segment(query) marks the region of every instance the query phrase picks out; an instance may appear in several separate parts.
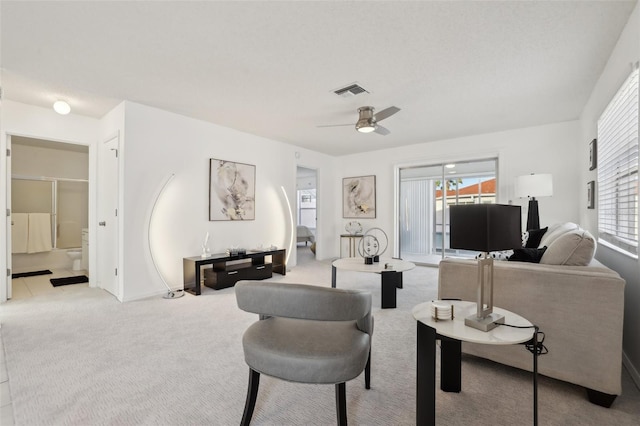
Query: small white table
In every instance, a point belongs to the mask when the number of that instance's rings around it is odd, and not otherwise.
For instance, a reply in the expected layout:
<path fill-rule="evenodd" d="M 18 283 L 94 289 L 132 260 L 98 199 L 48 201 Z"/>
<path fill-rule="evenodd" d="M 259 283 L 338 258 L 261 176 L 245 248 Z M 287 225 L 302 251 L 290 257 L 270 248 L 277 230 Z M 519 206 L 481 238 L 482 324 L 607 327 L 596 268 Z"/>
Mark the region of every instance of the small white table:
<path fill-rule="evenodd" d="M 396 308 L 396 288 L 403 288 L 402 273 L 414 268 L 415 264 L 400 259 L 384 258 L 380 258 L 379 262 L 375 262 L 371 264 L 365 264 L 364 258 L 360 257 L 352 257 L 335 260 L 332 264 L 332 287 L 336 288 L 337 273 L 337 269 L 340 269 L 359 272 L 376 273 L 381 275 L 381 308 Z"/>
<path fill-rule="evenodd" d="M 463 319 L 476 313 L 476 302 L 446 300 L 445 303 L 453 305 L 454 320 L 435 320 L 431 315 L 431 302 L 422 303 L 413 308 L 412 313 L 417 322 L 417 374 L 416 425 L 435 425 L 436 371 L 436 340 L 441 340 L 441 390 L 447 392 L 461 392 L 461 341 L 493 345 L 509 345 L 526 343 L 532 341 L 537 347 L 537 328 L 526 319 L 507 310 L 494 307 L 493 311 L 505 317 L 505 324 L 526 328 L 516 328 L 500 325 L 487 333 L 465 325 Z M 537 424 L 537 352 L 533 354 L 534 375 L 534 424 Z"/>

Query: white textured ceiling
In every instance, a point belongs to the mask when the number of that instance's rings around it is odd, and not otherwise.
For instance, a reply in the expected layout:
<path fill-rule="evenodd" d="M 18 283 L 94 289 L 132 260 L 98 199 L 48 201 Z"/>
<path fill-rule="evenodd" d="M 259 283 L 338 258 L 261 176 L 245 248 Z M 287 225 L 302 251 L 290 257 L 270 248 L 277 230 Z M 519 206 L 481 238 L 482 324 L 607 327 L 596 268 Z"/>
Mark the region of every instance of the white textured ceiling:
<path fill-rule="evenodd" d="M 577 119 L 637 1 L 481 1 L 345 2 L 340 1 L 236 2 L 131 2 L 0 1 L 2 86 L 4 98 L 49 107 L 56 98 L 67 98 L 74 113 L 99 117 L 125 99 L 333 155 L 368 151 L 468 135 Z M 395 104 L 401 111 L 381 123 L 391 131 L 391 135 L 359 134 L 353 127 L 317 128 L 318 125 L 356 123 L 358 106 L 370 105 L 379 110 Z M 371 93 L 341 99 L 331 91 L 356 81 Z"/>

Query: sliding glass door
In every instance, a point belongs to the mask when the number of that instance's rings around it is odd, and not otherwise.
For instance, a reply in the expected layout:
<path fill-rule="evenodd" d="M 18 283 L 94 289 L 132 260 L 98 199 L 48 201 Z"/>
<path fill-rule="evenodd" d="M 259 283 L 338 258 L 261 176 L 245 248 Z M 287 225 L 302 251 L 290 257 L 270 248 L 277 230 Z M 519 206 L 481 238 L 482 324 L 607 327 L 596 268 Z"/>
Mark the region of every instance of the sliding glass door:
<path fill-rule="evenodd" d="M 496 179 L 497 159 L 485 159 L 483 160 L 419 166 L 400 169 L 399 208 L 399 234 L 400 258 L 420 264 L 437 265 L 444 256 L 454 256 L 465 257 L 471 254 L 449 249 L 449 206 L 459 204 L 495 203 L 497 183 Z"/>

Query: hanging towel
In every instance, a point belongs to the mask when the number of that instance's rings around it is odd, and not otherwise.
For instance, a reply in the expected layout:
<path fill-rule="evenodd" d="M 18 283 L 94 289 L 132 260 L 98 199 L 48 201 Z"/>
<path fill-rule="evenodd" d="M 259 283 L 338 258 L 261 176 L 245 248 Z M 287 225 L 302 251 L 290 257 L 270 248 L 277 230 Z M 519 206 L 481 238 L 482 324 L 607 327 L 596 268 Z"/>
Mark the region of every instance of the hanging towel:
<path fill-rule="evenodd" d="M 11 225 L 12 223 L 11 231 L 12 249 L 12 253 L 27 253 L 28 239 L 28 213 L 11 213 Z"/>
<path fill-rule="evenodd" d="M 52 251 L 51 232 L 51 219 L 49 213 L 29 213 L 28 236 L 28 240 L 27 253 L 34 253 L 48 251 Z"/>

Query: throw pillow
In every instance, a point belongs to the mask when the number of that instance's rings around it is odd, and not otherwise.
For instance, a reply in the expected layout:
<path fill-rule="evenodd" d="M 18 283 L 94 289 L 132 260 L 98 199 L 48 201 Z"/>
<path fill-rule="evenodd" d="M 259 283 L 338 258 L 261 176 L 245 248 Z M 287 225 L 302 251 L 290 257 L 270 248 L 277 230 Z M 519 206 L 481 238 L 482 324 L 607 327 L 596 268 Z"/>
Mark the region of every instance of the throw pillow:
<path fill-rule="evenodd" d="M 547 247 L 540 248 L 524 248 L 514 249 L 514 254 L 507 259 L 510 261 L 517 261 L 535 263 L 539 263 L 543 255 L 547 249 Z"/>
<path fill-rule="evenodd" d="M 547 232 L 543 236 L 540 242 L 540 246 L 544 246 L 551 247 L 551 244 L 558 238 L 568 232 L 578 229 L 580 227 L 576 224 L 571 222 L 565 222 L 567 223 L 558 224 L 550 226 Z"/>
<path fill-rule="evenodd" d="M 539 229 L 533 229 L 528 231 L 528 238 L 525 246 L 523 247 L 530 248 L 539 248 L 541 240 L 543 236 L 547 231 L 548 227 Z"/>
<path fill-rule="evenodd" d="M 583 266 L 587 266 L 591 261 L 595 253 L 596 245 L 595 239 L 587 230 L 579 229 L 569 232 L 556 239 L 548 248 L 539 263 L 545 264 Z"/>

